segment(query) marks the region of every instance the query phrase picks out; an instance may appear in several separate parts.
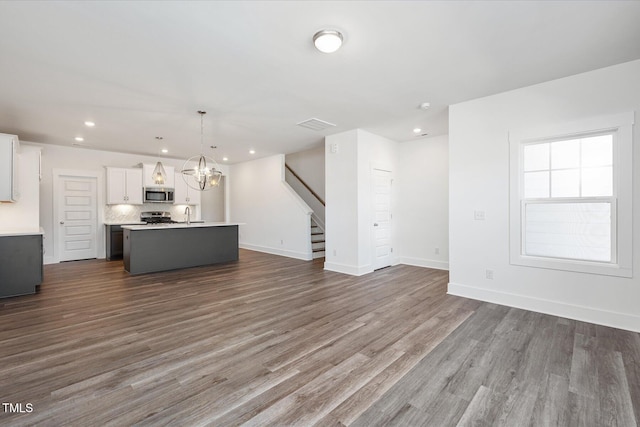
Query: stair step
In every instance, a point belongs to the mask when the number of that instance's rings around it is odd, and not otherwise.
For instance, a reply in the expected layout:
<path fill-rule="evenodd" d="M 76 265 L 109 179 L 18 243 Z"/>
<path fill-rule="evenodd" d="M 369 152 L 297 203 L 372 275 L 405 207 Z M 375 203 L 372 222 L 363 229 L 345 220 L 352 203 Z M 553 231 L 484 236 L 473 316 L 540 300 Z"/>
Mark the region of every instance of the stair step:
<path fill-rule="evenodd" d="M 325 233 L 321 232 L 313 232 L 311 233 L 312 237 L 314 235 L 322 235 Z"/>
<path fill-rule="evenodd" d="M 318 248 L 312 249 L 312 252 L 316 253 L 319 252 L 325 252 L 325 248 L 324 247 L 322 248 Z"/>

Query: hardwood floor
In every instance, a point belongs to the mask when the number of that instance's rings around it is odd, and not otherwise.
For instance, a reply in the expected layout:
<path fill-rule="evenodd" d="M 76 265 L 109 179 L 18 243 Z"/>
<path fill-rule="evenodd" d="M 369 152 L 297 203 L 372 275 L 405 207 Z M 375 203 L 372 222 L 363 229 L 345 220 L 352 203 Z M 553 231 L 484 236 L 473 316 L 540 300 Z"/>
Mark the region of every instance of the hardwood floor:
<path fill-rule="evenodd" d="M 31 403 L 31 413 L 0 413 L 0 425 L 212 425 L 412 425 L 637 425 L 640 412 L 640 334 L 445 295 L 447 272 L 407 266 L 394 266 L 359 278 L 321 270 L 323 260 L 307 262 L 242 250 L 239 261 L 231 264 L 130 277 L 120 263 L 92 260 L 45 266 L 45 281 L 37 295 L 0 300 L 0 387 L 3 403 Z"/>

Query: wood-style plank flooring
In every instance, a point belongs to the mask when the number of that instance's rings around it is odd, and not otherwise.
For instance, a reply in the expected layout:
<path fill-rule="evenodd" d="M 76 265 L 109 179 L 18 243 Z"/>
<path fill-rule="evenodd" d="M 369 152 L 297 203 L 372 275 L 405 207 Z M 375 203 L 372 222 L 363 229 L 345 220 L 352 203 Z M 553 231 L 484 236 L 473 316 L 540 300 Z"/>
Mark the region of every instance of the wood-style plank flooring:
<path fill-rule="evenodd" d="M 433 425 L 538 425 L 635 426 L 640 419 L 640 334 L 489 304 L 446 295 L 447 272 L 399 265 L 357 278 L 322 270 L 322 260 L 307 262 L 242 250 L 238 263 L 130 277 L 120 263 L 94 260 L 45 266 L 45 281 L 36 295 L 0 300 L 0 393 L 3 403 L 31 403 L 32 413 L 0 413 L 0 425 L 96 426 L 101 425 L 277 425 L 308 426 Z"/>

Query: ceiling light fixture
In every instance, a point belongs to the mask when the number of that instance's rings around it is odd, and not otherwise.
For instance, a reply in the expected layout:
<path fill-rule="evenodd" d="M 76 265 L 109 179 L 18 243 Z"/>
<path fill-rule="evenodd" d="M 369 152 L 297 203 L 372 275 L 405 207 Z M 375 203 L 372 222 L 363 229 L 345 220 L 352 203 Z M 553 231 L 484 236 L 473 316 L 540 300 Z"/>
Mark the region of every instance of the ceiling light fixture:
<path fill-rule="evenodd" d="M 88 127 L 93 127 L 95 126 L 95 122 L 89 121 L 85 121 L 84 124 Z"/>
<path fill-rule="evenodd" d="M 332 53 L 338 50 L 341 46 L 343 42 L 343 36 L 340 32 L 336 30 L 325 29 L 317 32 L 313 37 L 313 41 L 315 46 L 320 52 L 327 53 Z"/>
<path fill-rule="evenodd" d="M 199 156 L 194 156 L 186 160 L 181 171 L 183 179 L 188 186 L 194 189 L 202 191 L 208 190 L 218 185 L 222 175 L 218 165 L 213 158 L 205 156 L 203 150 L 203 118 L 206 113 L 205 111 L 198 111 L 201 119 L 201 133 L 200 137 L 201 147 L 201 151 Z"/>
<path fill-rule="evenodd" d="M 161 152 L 165 154 L 168 153 L 168 149 L 162 149 Z"/>
<path fill-rule="evenodd" d="M 228 162 L 228 157 L 223 157 L 223 159 L 222 160 L 226 162 L 227 160 Z"/>
<path fill-rule="evenodd" d="M 162 163 L 158 161 L 152 173 L 152 179 L 155 184 L 160 185 L 164 185 L 166 181 L 167 175 Z M 155 139 L 159 141 L 163 140 L 163 136 L 156 136 Z M 161 152 L 165 153 L 167 152 L 164 148 Z"/>
<path fill-rule="evenodd" d="M 414 134 L 415 132 L 416 134 L 421 132 L 423 130 L 420 128 L 414 128 L 413 130 Z"/>
<path fill-rule="evenodd" d="M 254 151 L 253 149 L 248 152 L 251 154 L 255 154 L 255 149 Z"/>
<path fill-rule="evenodd" d="M 161 162 L 159 161 L 158 161 L 152 173 L 152 178 L 154 183 L 158 185 L 163 185 L 166 181 L 166 177 L 167 175 L 165 170 Z"/>

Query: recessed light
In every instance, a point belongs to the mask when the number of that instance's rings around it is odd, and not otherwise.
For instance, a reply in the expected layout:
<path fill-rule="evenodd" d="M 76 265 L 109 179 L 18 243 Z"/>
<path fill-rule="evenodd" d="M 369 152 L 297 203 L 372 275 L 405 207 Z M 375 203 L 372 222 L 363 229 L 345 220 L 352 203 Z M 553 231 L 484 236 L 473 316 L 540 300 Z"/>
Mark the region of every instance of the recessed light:
<path fill-rule="evenodd" d="M 343 37 L 341 33 L 337 30 L 333 30 L 325 29 L 317 32 L 313 37 L 313 41 L 316 48 L 320 51 L 324 53 L 332 53 L 338 50 L 341 46 L 343 41 Z"/>
<path fill-rule="evenodd" d="M 413 132 L 417 134 L 423 131 L 422 130 L 421 128 L 415 128 L 414 127 Z"/>
<path fill-rule="evenodd" d="M 84 138 L 82 137 L 75 137 L 75 140 L 79 142 L 85 141 L 84 140 Z"/>
<path fill-rule="evenodd" d="M 255 154 L 255 150 L 250 150 L 249 153 L 251 154 Z"/>
<path fill-rule="evenodd" d="M 93 127 L 95 126 L 95 122 L 89 121 L 85 121 L 84 124 L 88 127 Z"/>
<path fill-rule="evenodd" d="M 223 157 L 222 160 L 224 161 L 228 161 L 228 158 L 227 157 Z"/>
<path fill-rule="evenodd" d="M 168 149 L 163 149 L 161 150 L 163 154 L 164 152 L 165 154 L 168 153 Z"/>

